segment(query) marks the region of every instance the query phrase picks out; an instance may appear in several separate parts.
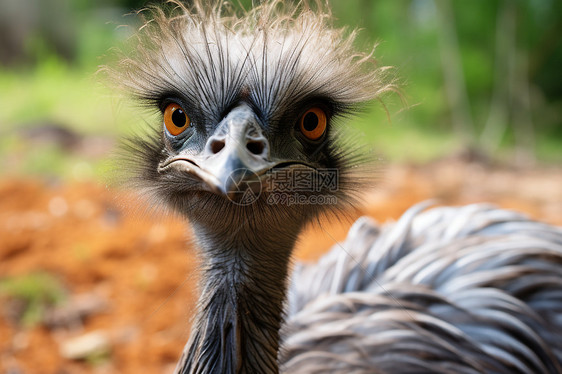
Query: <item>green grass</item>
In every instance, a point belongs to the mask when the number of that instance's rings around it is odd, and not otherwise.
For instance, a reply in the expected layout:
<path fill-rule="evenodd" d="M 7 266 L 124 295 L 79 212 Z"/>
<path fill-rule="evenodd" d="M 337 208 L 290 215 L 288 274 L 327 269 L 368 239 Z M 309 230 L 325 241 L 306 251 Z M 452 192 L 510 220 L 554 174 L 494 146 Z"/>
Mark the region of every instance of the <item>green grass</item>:
<path fill-rule="evenodd" d="M 3 109 L 0 113 L 0 129 L 5 130 L 15 130 L 19 128 L 33 126 L 34 123 L 46 120 L 63 125 L 86 134 L 117 134 L 123 126 L 119 124 L 121 107 L 117 104 L 110 91 L 95 80 L 95 68 L 82 70 L 71 68 L 56 58 L 50 57 L 38 64 L 36 68 L 24 72 L 4 71 L 0 72 L 0 99 Z"/>
<path fill-rule="evenodd" d="M 390 119 L 381 104 L 375 102 L 364 115 L 360 115 L 350 121 L 351 125 L 357 133 L 360 140 L 366 144 L 371 145 L 374 151 L 389 160 L 403 162 L 425 162 L 449 154 L 462 146 L 462 142 L 449 132 L 433 129 L 428 126 L 418 126 L 410 113 L 396 109 L 390 109 Z M 416 110 L 415 106 L 409 110 Z"/>
<path fill-rule="evenodd" d="M 110 167 L 110 157 L 99 159 L 93 159 L 77 154 L 68 152 L 53 144 L 32 144 L 13 134 L 9 134 L 0 138 L 0 167 L 1 173 L 5 176 L 37 176 L 47 178 L 57 177 L 66 180 L 94 180 L 105 181 Z"/>
<path fill-rule="evenodd" d="M 39 126 L 50 124 L 64 127 L 86 136 L 93 135 L 117 138 L 135 131 L 139 127 L 145 127 L 144 120 L 151 121 L 149 113 L 127 104 L 101 82 L 101 78 L 96 75 L 97 67 L 79 69 L 71 67 L 55 57 L 46 57 L 35 68 L 24 71 L 0 71 L 0 102 L 2 106 L 0 113 L 0 174 L 54 176 L 66 179 L 99 179 L 103 180 L 108 168 L 108 159 L 96 159 L 72 152 L 68 152 L 52 144 L 37 144 L 26 141 L 24 134 L 29 133 Z"/>
<path fill-rule="evenodd" d="M 30 274 L 0 279 L 0 297 L 5 298 L 23 303 L 24 308 L 19 320 L 24 326 L 30 327 L 35 325 L 41 321 L 45 311 L 48 307 L 61 304 L 65 298 L 65 292 L 61 284 L 52 275 L 45 273 L 32 273 Z"/>

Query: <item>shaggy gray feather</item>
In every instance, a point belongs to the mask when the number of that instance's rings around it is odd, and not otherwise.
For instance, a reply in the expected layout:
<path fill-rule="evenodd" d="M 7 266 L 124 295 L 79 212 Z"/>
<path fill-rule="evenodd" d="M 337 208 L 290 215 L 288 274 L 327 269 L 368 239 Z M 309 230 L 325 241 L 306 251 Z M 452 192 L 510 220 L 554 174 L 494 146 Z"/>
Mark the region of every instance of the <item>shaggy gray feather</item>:
<path fill-rule="evenodd" d="M 404 373 L 561 373 L 562 359 L 562 229 L 530 220 L 517 213 L 479 204 L 457 208 L 441 207 L 425 211 L 428 202 L 411 207 L 396 223 L 380 226 L 367 217 L 360 218 L 352 227 L 346 240 L 336 246 L 315 265 L 298 264 L 294 270 L 289 291 L 288 314 L 282 332 L 280 360 L 284 371 L 289 373 L 354 372 Z"/>

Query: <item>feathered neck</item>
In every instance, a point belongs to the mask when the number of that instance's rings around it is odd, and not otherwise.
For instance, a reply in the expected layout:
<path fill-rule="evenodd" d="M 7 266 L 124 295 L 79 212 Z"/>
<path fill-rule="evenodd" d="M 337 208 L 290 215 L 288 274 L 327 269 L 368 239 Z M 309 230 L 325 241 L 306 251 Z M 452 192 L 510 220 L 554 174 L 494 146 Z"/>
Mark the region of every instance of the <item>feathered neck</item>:
<path fill-rule="evenodd" d="M 277 353 L 279 346 L 279 331 L 282 320 L 283 304 L 285 300 L 287 277 L 290 256 L 301 225 L 294 224 L 287 229 L 268 226 L 256 227 L 224 226 L 222 232 L 215 227 L 211 228 L 195 224 L 194 228 L 200 245 L 203 259 L 203 274 L 197 315 L 194 322 L 191 335 L 177 369 L 179 373 L 278 373 Z"/>

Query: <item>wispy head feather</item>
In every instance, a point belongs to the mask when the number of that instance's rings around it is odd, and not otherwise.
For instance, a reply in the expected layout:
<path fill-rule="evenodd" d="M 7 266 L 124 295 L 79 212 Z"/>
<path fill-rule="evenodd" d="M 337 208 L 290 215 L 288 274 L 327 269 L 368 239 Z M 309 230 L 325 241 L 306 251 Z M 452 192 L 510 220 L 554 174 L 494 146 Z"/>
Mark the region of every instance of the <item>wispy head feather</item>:
<path fill-rule="evenodd" d="M 327 98 L 342 109 L 348 109 L 356 104 L 370 100 L 395 87 L 387 80 L 386 68 L 377 68 L 371 53 L 356 52 L 353 45 L 357 32 L 332 27 L 332 17 L 326 6 L 319 1 L 315 2 L 302 1 L 296 4 L 288 4 L 279 0 L 270 1 L 250 10 L 237 11 L 229 2 L 215 1 L 209 5 L 197 0 L 190 7 L 178 1 L 169 1 L 167 11 L 159 7 L 150 7 L 139 12 L 144 21 L 134 39 L 133 54 L 121 56 L 118 67 L 107 69 L 112 81 L 116 82 L 137 98 L 157 105 L 162 97 L 177 94 L 188 97 L 195 108 L 209 115 L 219 115 L 242 95 L 247 95 L 263 112 L 266 117 L 280 115 L 279 111 L 311 96 Z"/>

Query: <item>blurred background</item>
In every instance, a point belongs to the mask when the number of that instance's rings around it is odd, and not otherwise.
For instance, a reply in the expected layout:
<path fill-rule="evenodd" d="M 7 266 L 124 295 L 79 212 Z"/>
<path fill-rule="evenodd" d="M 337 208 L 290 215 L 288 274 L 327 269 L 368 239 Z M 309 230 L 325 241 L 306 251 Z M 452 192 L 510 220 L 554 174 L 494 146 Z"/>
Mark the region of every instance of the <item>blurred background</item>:
<path fill-rule="evenodd" d="M 133 29 L 119 26 L 137 23 L 134 15 L 123 16 L 147 4 L 139 0 L 0 0 L 0 337 L 0 373 L 86 373 L 171 372 L 188 335 L 196 288 L 195 262 L 184 225 L 174 217 L 157 217 L 128 208 L 140 204 L 128 193 L 111 188 L 112 153 L 119 138 L 157 119 L 153 115 L 121 101 L 95 77 L 111 47 L 124 44 Z M 562 225 L 562 2 L 555 0 L 408 0 L 386 1 L 362 0 L 329 0 L 337 26 L 361 29 L 356 47 L 369 51 L 377 43 L 375 54 L 381 65 L 392 66 L 407 103 L 392 95 L 374 103 L 350 125 L 380 157 L 379 184 L 365 195 L 365 206 L 350 215 L 369 214 L 381 221 L 398 217 L 411 204 L 432 197 L 443 203 L 460 204 L 487 201 L 504 207 L 521 210 L 535 218 Z M 312 227 L 302 238 L 296 253 L 298 259 L 313 260 L 334 243 Z M 348 227 L 326 223 L 333 237 L 342 240 Z M 250 8 L 252 1 L 239 0 L 234 6 Z"/>

